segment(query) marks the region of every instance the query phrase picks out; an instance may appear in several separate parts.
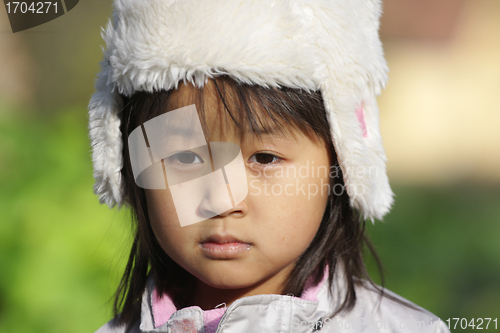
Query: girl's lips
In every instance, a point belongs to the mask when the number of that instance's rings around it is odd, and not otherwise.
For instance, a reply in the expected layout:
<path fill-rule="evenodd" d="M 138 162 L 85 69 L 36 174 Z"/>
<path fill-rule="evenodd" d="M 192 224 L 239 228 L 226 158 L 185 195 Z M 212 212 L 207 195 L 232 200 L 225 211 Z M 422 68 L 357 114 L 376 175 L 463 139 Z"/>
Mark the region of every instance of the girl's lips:
<path fill-rule="evenodd" d="M 234 258 L 240 254 L 247 251 L 252 247 L 251 244 L 235 241 L 221 243 L 213 241 L 208 241 L 200 244 L 200 247 L 205 255 L 210 258 L 215 259 L 230 259 Z"/>

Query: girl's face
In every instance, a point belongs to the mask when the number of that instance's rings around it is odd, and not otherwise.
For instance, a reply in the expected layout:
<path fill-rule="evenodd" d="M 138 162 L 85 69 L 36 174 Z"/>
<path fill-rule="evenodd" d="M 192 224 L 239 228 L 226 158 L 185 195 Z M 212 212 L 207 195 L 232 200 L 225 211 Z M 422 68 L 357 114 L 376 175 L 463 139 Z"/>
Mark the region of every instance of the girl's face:
<path fill-rule="evenodd" d="M 168 256 L 197 278 L 199 288 L 242 290 L 241 296 L 260 294 L 281 294 L 287 278 L 294 267 L 297 259 L 307 248 L 317 232 L 325 210 L 328 194 L 330 160 L 326 144 L 321 140 L 294 129 L 285 134 L 263 134 L 259 137 L 239 133 L 231 120 L 227 121 L 223 105 L 216 96 L 214 85 L 209 81 L 204 91 L 204 107 L 209 135 L 207 142 L 232 142 L 240 147 L 247 175 L 248 193 L 245 199 L 226 212 L 201 222 L 181 228 L 169 189 L 163 190 L 146 190 L 147 205 L 152 228 L 159 243 Z M 170 110 L 194 104 L 194 87 L 182 85 L 171 95 Z M 213 202 L 200 202 L 199 210 L 208 209 Z M 196 160 L 187 158 L 181 163 L 190 163 Z"/>

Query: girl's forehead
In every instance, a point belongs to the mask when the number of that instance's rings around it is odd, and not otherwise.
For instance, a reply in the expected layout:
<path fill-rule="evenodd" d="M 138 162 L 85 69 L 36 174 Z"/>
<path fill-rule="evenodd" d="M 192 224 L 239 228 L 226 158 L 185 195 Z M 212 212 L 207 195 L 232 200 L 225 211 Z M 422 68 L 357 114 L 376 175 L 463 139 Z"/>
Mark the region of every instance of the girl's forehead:
<path fill-rule="evenodd" d="M 286 118 L 278 118 L 269 113 L 254 97 L 243 102 L 231 87 L 224 86 L 223 89 L 215 84 L 213 80 L 209 80 L 203 88 L 197 88 L 189 84 L 180 84 L 171 94 L 166 107 L 167 112 L 195 104 L 207 141 L 248 141 L 273 138 L 282 139 L 297 140 L 298 134 L 304 134 Z"/>

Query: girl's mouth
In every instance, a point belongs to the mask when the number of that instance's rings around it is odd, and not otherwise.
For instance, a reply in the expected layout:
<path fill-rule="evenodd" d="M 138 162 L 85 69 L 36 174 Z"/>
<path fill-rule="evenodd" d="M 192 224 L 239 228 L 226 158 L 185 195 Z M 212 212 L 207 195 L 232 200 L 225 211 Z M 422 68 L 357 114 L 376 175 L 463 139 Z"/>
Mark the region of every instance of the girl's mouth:
<path fill-rule="evenodd" d="M 200 243 L 200 247 L 204 254 L 208 257 L 212 259 L 232 259 L 244 252 L 248 251 L 252 247 L 252 243 L 247 243 L 229 235 L 222 236 L 220 235 L 213 235 Z"/>

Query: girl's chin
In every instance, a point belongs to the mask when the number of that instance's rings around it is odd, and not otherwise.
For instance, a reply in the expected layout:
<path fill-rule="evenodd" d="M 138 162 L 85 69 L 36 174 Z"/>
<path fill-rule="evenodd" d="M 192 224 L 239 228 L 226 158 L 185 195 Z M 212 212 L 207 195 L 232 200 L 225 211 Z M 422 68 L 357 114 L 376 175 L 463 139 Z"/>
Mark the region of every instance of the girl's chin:
<path fill-rule="evenodd" d="M 224 267 L 210 267 L 202 271 L 197 271 L 194 275 L 195 277 L 201 284 L 203 286 L 215 289 L 225 289 L 223 290 L 232 289 L 234 290 L 239 289 L 251 289 L 260 285 L 267 278 L 258 274 L 252 274 L 254 271 L 247 269 L 241 269 L 241 267 L 225 265 Z"/>
<path fill-rule="evenodd" d="M 253 279 L 247 275 L 245 278 L 239 275 L 228 273 L 227 275 L 214 277 L 212 276 L 204 276 L 198 279 L 199 281 L 208 286 L 215 289 L 245 289 L 250 288 L 260 282 L 258 278 Z"/>

